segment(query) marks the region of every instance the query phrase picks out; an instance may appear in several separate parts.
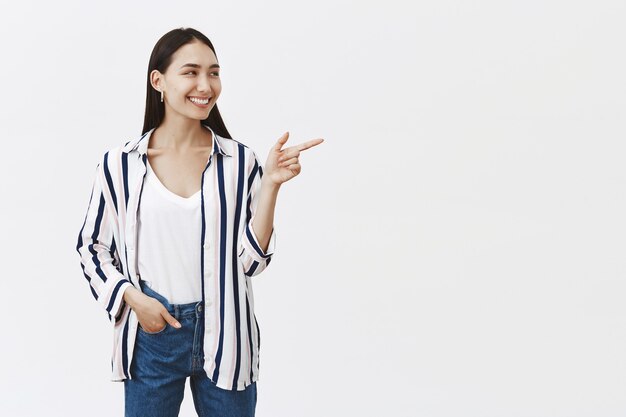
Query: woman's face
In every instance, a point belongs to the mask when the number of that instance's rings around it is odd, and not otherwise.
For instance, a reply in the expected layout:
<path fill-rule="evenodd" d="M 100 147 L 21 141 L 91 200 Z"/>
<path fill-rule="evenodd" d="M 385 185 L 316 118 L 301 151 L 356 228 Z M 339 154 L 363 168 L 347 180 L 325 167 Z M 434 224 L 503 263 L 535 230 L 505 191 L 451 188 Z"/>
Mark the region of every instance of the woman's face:
<path fill-rule="evenodd" d="M 200 120 L 206 119 L 221 92 L 221 83 L 219 75 L 220 70 L 217 59 L 210 47 L 200 41 L 195 41 L 179 48 L 173 55 L 171 64 L 163 75 L 156 70 L 151 73 L 153 87 L 164 92 L 164 100 L 166 112 L 173 111 L 189 118 Z"/>

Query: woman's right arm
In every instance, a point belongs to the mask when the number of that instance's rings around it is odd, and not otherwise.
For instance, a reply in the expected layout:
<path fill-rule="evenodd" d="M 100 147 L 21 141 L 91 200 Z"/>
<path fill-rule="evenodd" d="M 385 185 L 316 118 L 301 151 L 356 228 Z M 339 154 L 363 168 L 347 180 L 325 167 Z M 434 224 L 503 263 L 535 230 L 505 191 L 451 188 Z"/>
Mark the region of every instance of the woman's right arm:
<path fill-rule="evenodd" d="M 108 194 L 103 191 L 104 177 L 104 165 L 102 160 L 97 166 L 90 199 L 84 222 L 79 234 L 76 249 L 80 256 L 80 262 L 83 273 L 89 284 L 93 296 L 107 312 L 111 321 L 115 323 L 120 320 L 125 302 L 136 312 L 140 324 L 147 325 L 146 330 L 152 331 L 163 327 L 163 320 L 177 327 L 178 322 L 159 301 L 144 294 L 135 288 L 117 268 L 114 255 L 111 250 L 114 245 L 114 235 L 113 231 L 117 223 L 114 210 L 106 197 Z"/>
<path fill-rule="evenodd" d="M 97 166 L 87 211 L 83 225 L 78 235 L 76 249 L 80 256 L 80 263 L 84 276 L 89 284 L 92 295 L 107 312 L 110 320 L 114 323 L 118 321 L 124 303 L 123 294 L 127 288 L 132 287 L 132 283 L 119 271 L 114 263 L 114 255 L 111 250 L 114 244 L 113 226 L 117 223 L 112 208 L 107 204 L 103 187 L 103 162 L 101 161 Z"/>

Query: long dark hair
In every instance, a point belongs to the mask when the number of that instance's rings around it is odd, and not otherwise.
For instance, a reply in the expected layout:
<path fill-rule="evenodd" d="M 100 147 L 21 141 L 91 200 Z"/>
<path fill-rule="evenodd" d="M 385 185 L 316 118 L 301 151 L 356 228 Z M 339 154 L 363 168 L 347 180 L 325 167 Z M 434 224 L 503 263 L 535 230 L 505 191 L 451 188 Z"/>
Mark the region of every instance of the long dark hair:
<path fill-rule="evenodd" d="M 144 122 L 142 134 L 160 125 L 165 115 L 165 104 L 160 101 L 160 93 L 153 88 L 150 81 L 150 73 L 155 69 L 164 74 L 171 63 L 173 54 L 182 46 L 197 40 L 205 44 L 210 47 L 217 57 L 215 50 L 210 40 L 200 32 L 191 28 L 177 28 L 167 33 L 160 38 L 154 47 L 150 57 L 147 75 L 147 85 L 146 104 Z M 216 103 L 205 120 L 200 123 L 207 125 L 219 136 L 231 139 L 232 138 L 225 126 Z"/>

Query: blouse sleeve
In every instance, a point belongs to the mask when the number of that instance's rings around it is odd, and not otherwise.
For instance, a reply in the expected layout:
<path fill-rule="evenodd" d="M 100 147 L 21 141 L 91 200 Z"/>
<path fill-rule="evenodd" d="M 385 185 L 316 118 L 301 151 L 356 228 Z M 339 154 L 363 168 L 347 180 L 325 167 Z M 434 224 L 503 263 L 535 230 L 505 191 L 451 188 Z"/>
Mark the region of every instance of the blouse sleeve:
<path fill-rule="evenodd" d="M 263 251 L 255 234 L 252 226 L 252 222 L 256 213 L 263 170 L 254 152 L 252 152 L 253 161 L 252 168 L 248 173 L 247 177 L 248 185 L 248 193 L 246 207 L 246 223 L 240 240 L 240 244 L 238 249 L 239 259 L 243 263 L 245 275 L 252 277 L 262 272 L 269 264 L 274 253 L 276 241 L 276 234 L 273 226 L 267 250 Z"/>
<path fill-rule="evenodd" d="M 119 319 L 120 312 L 124 304 L 123 294 L 127 287 L 133 286 L 118 269 L 115 253 L 115 242 L 113 228 L 116 224 L 112 208 L 107 205 L 105 195 L 103 191 L 103 161 L 98 163 L 86 215 L 78 236 L 76 248 L 80 258 L 80 263 L 84 276 L 89 284 L 92 295 L 96 300 L 106 311 L 112 323 L 116 323 Z"/>

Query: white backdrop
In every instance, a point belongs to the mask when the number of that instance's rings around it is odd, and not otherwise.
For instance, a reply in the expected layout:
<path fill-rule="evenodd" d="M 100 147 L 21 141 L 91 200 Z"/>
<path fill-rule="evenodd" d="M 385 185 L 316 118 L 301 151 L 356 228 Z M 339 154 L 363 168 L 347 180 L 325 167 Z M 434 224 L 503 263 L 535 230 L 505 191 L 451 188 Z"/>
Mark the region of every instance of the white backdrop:
<path fill-rule="evenodd" d="M 624 168 L 626 92 L 626 4 L 621 1 L 348 1 L 151 1 L 133 2 L 17 2 L 0 7 L 0 107 L 2 214 L 2 342 L 0 346 L 0 416 L 122 416 L 124 383 L 109 382 L 112 332 L 104 311 L 93 301 L 74 246 L 86 211 L 96 163 L 103 152 L 142 133 L 148 56 L 159 37 L 175 27 L 194 27 L 213 41 L 222 69 L 221 113 L 233 137 L 253 148 L 263 160 L 282 132 L 291 131 L 289 145 L 322 136 L 326 141 L 301 155 L 302 173 L 280 189 L 276 211 L 277 250 L 271 266 L 254 280 L 256 311 L 263 338 L 257 416 L 605 417 L 626 415 L 626 283 L 626 172 Z M 180 416 L 195 415 L 188 385 Z"/>

